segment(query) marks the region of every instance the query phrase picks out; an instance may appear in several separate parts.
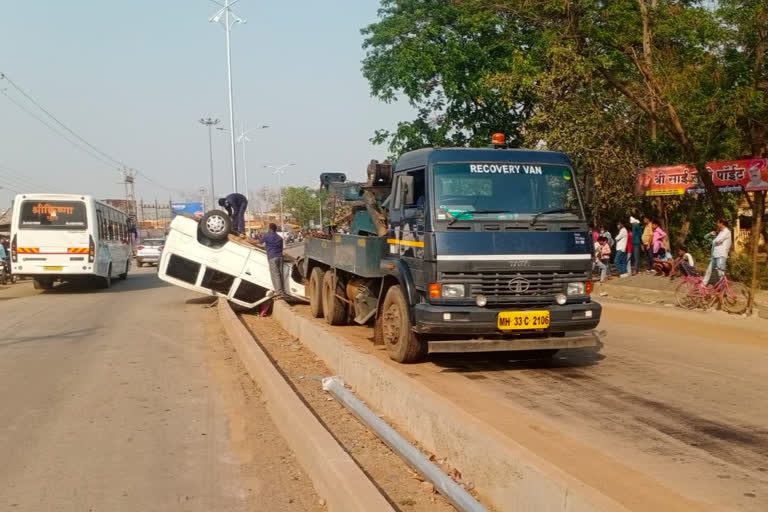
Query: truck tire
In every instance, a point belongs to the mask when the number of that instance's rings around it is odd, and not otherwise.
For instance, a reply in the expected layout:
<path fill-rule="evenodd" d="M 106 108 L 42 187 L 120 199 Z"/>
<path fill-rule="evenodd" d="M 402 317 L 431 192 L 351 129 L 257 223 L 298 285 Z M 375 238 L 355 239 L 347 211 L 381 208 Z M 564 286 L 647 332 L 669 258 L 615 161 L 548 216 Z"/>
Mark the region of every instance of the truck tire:
<path fill-rule="evenodd" d="M 208 239 L 216 241 L 225 240 L 228 236 L 231 230 L 231 220 L 226 212 L 219 210 L 213 210 L 204 214 L 201 218 L 199 224 L 201 232 Z"/>
<path fill-rule="evenodd" d="M 345 325 L 347 317 L 347 304 L 336 295 L 344 296 L 345 291 L 339 280 L 333 271 L 326 271 L 323 277 L 322 288 L 322 304 L 323 314 L 328 325 Z"/>
<path fill-rule="evenodd" d="M 317 318 L 323 317 L 323 287 L 324 271 L 319 267 L 314 267 L 310 273 L 309 284 L 309 288 L 310 310 L 312 317 Z"/>
<path fill-rule="evenodd" d="M 49 278 L 33 278 L 33 288 L 37 290 L 50 290 L 53 286 L 53 280 Z"/>
<path fill-rule="evenodd" d="M 409 318 L 409 308 L 401 287 L 399 285 L 388 288 L 382 309 L 382 337 L 390 358 L 401 363 L 411 363 L 418 362 L 426 356 L 427 346 L 412 330 Z"/>

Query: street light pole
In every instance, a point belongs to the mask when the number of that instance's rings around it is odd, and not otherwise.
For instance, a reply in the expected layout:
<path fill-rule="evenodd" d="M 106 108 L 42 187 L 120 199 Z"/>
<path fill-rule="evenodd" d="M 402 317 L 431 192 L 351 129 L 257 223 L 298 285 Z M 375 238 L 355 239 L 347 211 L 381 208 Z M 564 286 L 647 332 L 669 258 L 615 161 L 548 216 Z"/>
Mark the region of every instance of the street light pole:
<path fill-rule="evenodd" d="M 210 172 L 210 181 L 211 203 L 210 207 L 211 209 L 215 208 L 214 172 L 213 156 L 212 151 L 212 126 L 216 125 L 220 123 L 220 119 L 213 119 L 211 117 L 198 119 L 200 123 L 208 128 L 209 144 Z"/>
<path fill-rule="evenodd" d="M 278 166 L 272 165 L 266 165 L 263 167 L 267 168 L 274 169 L 273 175 L 277 175 L 278 177 L 279 198 L 280 212 L 280 230 L 283 231 L 283 194 L 281 182 L 281 178 L 286 168 L 296 165 L 295 163 L 289 163 Z"/>
<path fill-rule="evenodd" d="M 255 130 L 267 129 L 270 126 L 266 125 L 262 125 L 260 126 L 246 131 L 244 127 L 245 126 L 241 126 L 242 129 L 240 134 L 237 139 L 242 145 L 241 149 L 243 161 L 243 173 L 244 179 L 245 195 L 248 200 L 250 205 L 250 200 L 248 184 L 247 164 L 246 159 L 246 149 L 245 144 L 252 141 L 247 135 L 251 132 Z M 250 210 L 250 206 L 249 206 L 248 210 Z"/>
<path fill-rule="evenodd" d="M 217 1 L 212 0 L 222 7 L 208 21 L 221 23 L 223 13 L 223 24 L 226 36 L 227 65 L 229 116 L 232 170 L 233 188 L 233 192 L 237 192 L 236 154 L 235 137 L 235 132 L 234 128 L 235 124 L 234 114 L 233 99 L 232 71 L 231 64 L 231 39 L 230 35 L 233 25 L 237 23 L 246 23 L 247 21 L 234 14 L 231 10 L 230 7 L 240 0 L 225 0 L 223 5 Z"/>

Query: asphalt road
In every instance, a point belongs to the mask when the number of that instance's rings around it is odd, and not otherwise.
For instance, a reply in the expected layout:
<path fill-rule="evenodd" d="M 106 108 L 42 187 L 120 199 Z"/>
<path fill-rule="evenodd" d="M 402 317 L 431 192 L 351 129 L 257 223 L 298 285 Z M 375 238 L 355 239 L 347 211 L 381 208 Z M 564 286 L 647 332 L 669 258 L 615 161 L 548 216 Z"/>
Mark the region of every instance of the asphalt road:
<path fill-rule="evenodd" d="M 600 350 L 586 349 L 560 352 L 553 361 L 514 361 L 512 354 L 434 355 L 425 363 L 404 366 L 390 361 L 383 349 L 372 345 L 372 328 L 356 326 L 329 328 L 462 407 L 465 411 L 634 510 L 735 510 L 759 512 L 768 511 L 768 331 L 765 321 L 733 317 L 720 312 L 696 313 L 670 308 L 606 302 L 600 327 L 604 344 Z M 296 306 L 298 313 L 308 315 L 308 306 Z"/>
<path fill-rule="evenodd" d="M 45 293 L 32 292 L 29 282 L 0 290 L 0 318 L 4 319 L 0 347 L 0 509 L 17 511 L 189 511 L 316 510 L 318 499 L 306 475 L 300 470 L 266 414 L 258 390 L 245 374 L 217 326 L 215 309 L 207 309 L 187 291 L 161 283 L 154 269 L 141 269 L 108 290 L 77 289 L 66 285 Z"/>

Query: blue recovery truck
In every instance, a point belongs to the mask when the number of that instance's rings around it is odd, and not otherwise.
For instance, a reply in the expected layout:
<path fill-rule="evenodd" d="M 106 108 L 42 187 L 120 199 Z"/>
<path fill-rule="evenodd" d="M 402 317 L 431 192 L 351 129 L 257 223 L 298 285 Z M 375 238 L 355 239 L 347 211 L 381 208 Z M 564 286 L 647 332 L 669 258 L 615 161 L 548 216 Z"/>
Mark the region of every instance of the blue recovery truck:
<path fill-rule="evenodd" d="M 599 341 L 594 331 L 601 317 L 601 305 L 591 300 L 592 243 L 572 164 L 565 154 L 549 151 L 453 148 L 416 150 L 403 155 L 395 165 L 370 163 L 367 183 L 347 184 L 343 175 L 324 175 L 320 181 L 349 207 L 349 232 L 308 240 L 301 266 L 313 315 L 335 325 L 350 323 L 374 325 L 374 343 L 385 345 L 391 359 L 404 363 L 417 362 L 429 353 L 525 351 L 525 357 L 552 357 L 558 350 L 597 346 Z"/>

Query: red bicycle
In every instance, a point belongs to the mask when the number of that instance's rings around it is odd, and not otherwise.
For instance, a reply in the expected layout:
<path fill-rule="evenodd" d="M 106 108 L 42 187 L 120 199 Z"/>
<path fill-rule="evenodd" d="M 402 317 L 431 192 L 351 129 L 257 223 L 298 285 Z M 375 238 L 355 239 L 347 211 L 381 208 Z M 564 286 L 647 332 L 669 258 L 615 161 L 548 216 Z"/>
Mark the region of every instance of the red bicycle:
<path fill-rule="evenodd" d="M 682 278 L 682 282 L 677 286 L 675 293 L 677 305 L 683 308 L 692 310 L 699 309 L 707 310 L 717 305 L 726 312 L 734 314 L 741 314 L 746 311 L 749 303 L 750 293 L 748 288 L 742 284 L 729 281 L 725 275 L 714 285 L 704 285 L 701 277 L 686 276 Z"/>

